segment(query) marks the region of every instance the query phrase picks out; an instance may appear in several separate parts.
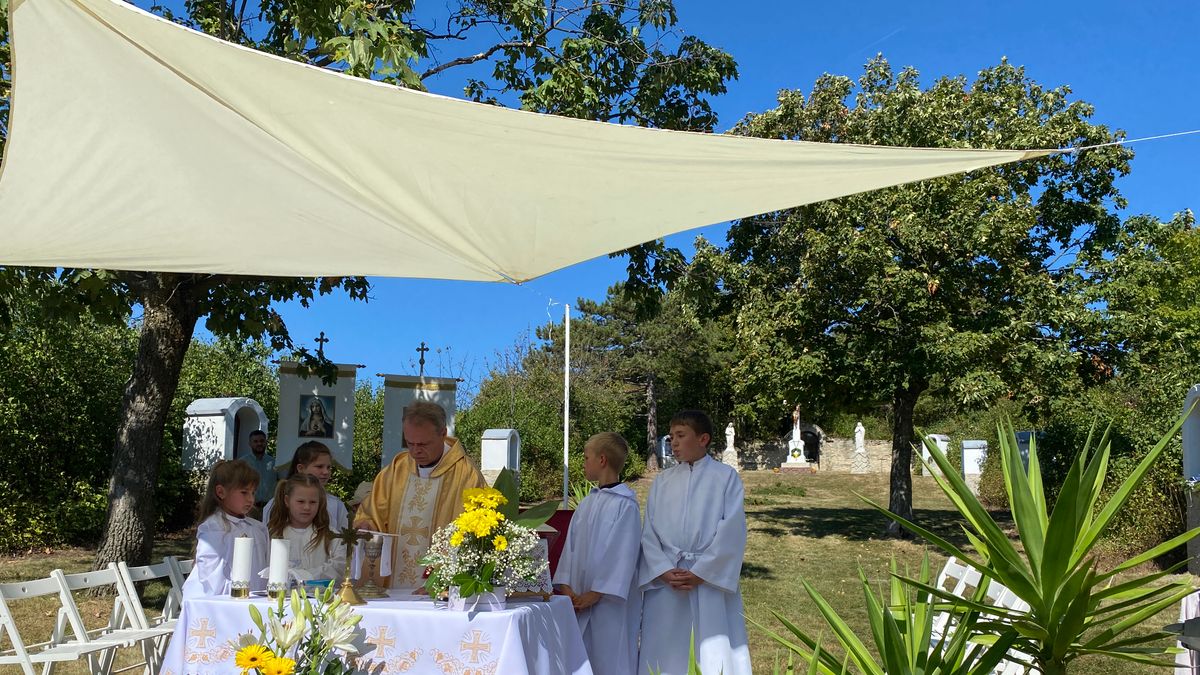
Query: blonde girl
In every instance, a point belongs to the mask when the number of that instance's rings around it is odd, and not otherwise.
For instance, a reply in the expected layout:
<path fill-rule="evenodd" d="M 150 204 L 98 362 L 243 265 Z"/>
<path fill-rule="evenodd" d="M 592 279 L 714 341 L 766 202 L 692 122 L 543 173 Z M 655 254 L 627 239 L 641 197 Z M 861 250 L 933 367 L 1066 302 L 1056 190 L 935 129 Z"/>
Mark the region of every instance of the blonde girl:
<path fill-rule="evenodd" d="M 268 544 L 267 528 L 260 522 L 247 517 L 254 504 L 254 493 L 259 481 L 259 475 L 255 469 L 242 460 L 224 460 L 216 463 L 211 471 L 205 494 L 198 509 L 196 543 L 194 568 L 185 583 L 183 591 L 184 597 L 198 597 L 224 595 L 229 593 L 234 544 L 235 538 L 243 536 L 253 539 L 253 548 L 250 585 L 252 590 L 260 590 L 266 586 L 258 573 L 267 566 Z"/>
<path fill-rule="evenodd" d="M 310 441 L 301 445 L 293 456 L 287 477 L 290 478 L 298 474 L 308 474 L 318 479 L 322 488 L 325 488 L 332 474 L 333 467 L 331 450 L 325 445 L 317 441 Z M 338 532 L 348 526 L 348 512 L 345 505 L 338 497 L 326 492 L 325 496 L 331 531 Z M 263 509 L 263 520 L 269 524 L 276 499 L 272 499 Z"/>
<path fill-rule="evenodd" d="M 274 501 L 277 505 L 272 511 L 267 526 L 272 538 L 287 539 L 290 543 L 290 570 L 298 580 L 328 579 L 340 581 L 345 565 L 345 548 L 343 542 L 333 539 L 324 490 L 318 478 L 304 473 L 297 473 L 277 485 Z"/>

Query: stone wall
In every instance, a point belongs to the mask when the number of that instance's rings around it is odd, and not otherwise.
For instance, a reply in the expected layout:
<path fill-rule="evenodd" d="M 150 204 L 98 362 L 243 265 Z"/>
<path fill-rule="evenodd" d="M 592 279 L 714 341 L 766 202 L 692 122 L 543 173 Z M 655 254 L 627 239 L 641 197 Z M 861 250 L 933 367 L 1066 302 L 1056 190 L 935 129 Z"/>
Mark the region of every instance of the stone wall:
<path fill-rule="evenodd" d="M 738 444 L 739 461 L 743 470 L 769 470 L 780 467 L 786 458 L 786 441 L 755 441 Z M 821 445 L 822 453 L 820 471 L 835 473 L 851 473 L 854 450 L 854 439 L 827 437 Z M 891 441 L 867 439 L 865 443 L 870 473 L 889 473 L 891 461 Z"/>

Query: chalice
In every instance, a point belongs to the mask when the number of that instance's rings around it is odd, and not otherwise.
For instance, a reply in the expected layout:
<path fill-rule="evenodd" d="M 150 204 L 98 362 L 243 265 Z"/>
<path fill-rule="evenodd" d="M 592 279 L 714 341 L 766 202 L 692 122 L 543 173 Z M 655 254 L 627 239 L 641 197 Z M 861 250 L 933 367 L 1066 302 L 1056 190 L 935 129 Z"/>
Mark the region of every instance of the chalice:
<path fill-rule="evenodd" d="M 363 547 L 366 564 L 364 567 L 370 572 L 364 571 L 363 575 L 366 580 L 358 589 L 359 595 L 365 598 L 387 598 L 387 592 L 375 583 L 375 579 L 384 544 L 385 536 L 377 534 L 364 541 Z"/>

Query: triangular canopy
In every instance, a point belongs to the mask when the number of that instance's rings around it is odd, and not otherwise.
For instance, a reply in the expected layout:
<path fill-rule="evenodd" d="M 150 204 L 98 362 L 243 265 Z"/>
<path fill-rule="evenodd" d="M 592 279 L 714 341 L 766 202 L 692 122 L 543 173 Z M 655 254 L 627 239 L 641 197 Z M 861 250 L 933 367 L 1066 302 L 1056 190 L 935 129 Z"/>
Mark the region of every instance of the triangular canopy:
<path fill-rule="evenodd" d="M 365 275 L 520 281 L 668 234 L 759 213 L 1023 159 L 1042 152 L 894 148 L 808 143 L 643 129 L 536 114 L 461 101 L 353 78 L 242 48 L 184 28 L 116 0 L 10 0 L 14 57 L 14 95 L 4 167 L 0 179 L 0 264 L 290 276 Z"/>

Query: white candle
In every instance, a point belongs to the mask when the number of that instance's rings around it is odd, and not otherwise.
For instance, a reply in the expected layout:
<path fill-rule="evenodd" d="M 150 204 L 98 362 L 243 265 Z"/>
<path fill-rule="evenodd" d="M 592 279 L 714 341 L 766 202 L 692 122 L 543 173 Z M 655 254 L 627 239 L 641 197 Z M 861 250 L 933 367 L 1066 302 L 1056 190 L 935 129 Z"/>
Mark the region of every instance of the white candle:
<path fill-rule="evenodd" d="M 251 573 L 251 565 L 253 549 L 253 539 L 243 536 L 235 539 L 234 545 L 232 569 L 231 570 L 231 582 L 238 583 L 249 584 Z"/>
<path fill-rule="evenodd" d="M 269 575 L 268 580 L 268 585 L 286 585 L 288 577 L 289 554 L 290 542 L 285 539 L 271 539 Z"/>

